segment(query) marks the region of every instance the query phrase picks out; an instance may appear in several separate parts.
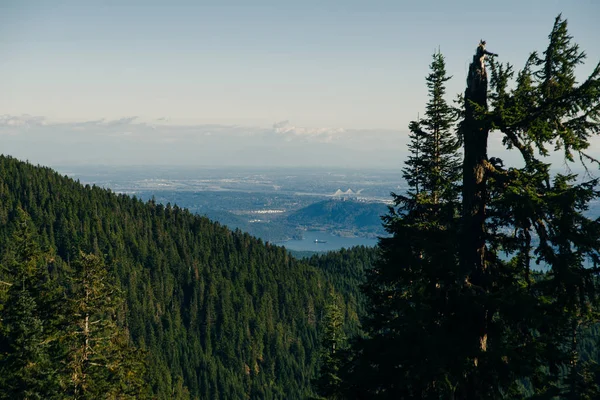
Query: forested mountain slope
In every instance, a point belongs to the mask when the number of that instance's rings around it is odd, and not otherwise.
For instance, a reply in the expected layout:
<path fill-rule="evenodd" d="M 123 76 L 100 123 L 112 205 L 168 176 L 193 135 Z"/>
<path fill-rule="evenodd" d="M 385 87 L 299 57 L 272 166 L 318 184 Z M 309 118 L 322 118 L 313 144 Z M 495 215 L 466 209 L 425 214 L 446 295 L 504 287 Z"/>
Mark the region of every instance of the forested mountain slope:
<path fill-rule="evenodd" d="M 345 231 L 357 230 L 363 233 L 380 234 L 384 233 L 381 223 L 381 216 L 385 214 L 388 209 L 386 205 L 381 203 L 366 203 L 349 200 L 327 200 L 318 202 L 296 211 L 290 214 L 287 218 L 288 223 L 295 225 L 309 225 L 315 227 L 326 227 L 330 229 Z"/>
<path fill-rule="evenodd" d="M 361 286 L 365 280 L 365 271 L 371 268 L 374 264 L 378 256 L 378 248 L 374 247 L 357 246 L 350 249 L 342 249 L 338 251 L 322 254 L 314 255 L 307 260 L 309 264 L 322 271 L 328 281 L 342 298 L 343 302 L 345 327 L 346 333 L 349 337 L 358 333 L 360 319 L 364 317 L 366 312 L 365 298 L 361 290 Z"/>
<path fill-rule="evenodd" d="M 147 378 L 153 393 L 160 398 L 186 397 L 188 393 L 180 387 L 186 386 L 192 398 L 303 398 L 311 393 L 310 383 L 318 368 L 319 340 L 319 320 L 329 285 L 325 274 L 289 256 L 284 248 L 270 245 L 239 231 L 232 232 L 218 224 L 179 208 L 143 201 L 96 187 L 84 186 L 47 168 L 37 167 L 10 157 L 0 156 L 0 255 L 6 254 L 20 209 L 27 213 L 36 229 L 40 248 L 64 262 L 54 264 L 65 268 L 83 252 L 103 255 L 110 273 L 120 285 L 126 298 L 121 318 L 134 343 L 148 352 Z M 7 280 L 11 274 L 4 267 L 0 272 L 0 280 Z M 56 280 L 66 279 L 64 273 L 56 273 Z"/>

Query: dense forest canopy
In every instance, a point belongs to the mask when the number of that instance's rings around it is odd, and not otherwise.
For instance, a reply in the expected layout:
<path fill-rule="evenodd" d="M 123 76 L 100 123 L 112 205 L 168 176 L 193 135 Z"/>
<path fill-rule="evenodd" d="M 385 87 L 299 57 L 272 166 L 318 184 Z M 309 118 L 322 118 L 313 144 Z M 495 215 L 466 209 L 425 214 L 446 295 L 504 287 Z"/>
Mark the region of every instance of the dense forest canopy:
<path fill-rule="evenodd" d="M 80 271 L 83 265 L 105 275 L 89 288 L 115 300 L 110 304 L 96 304 L 90 313 L 120 336 L 102 346 L 113 349 L 127 345 L 127 351 L 120 351 L 118 357 L 134 366 L 140 364 L 139 358 L 128 360 L 126 354 L 141 352 L 146 365 L 139 391 L 161 398 L 301 398 L 312 394 L 311 382 L 316 376 L 320 350 L 319 325 L 330 286 L 346 291 L 351 301 L 347 313 L 355 329 L 358 322 L 356 285 L 360 270 L 347 277 L 344 268 L 350 264 L 367 268 L 374 252 L 363 248 L 328 256 L 333 261 L 321 270 L 323 261 L 317 256 L 310 263 L 316 267 L 294 260 L 283 247 L 272 246 L 239 231 L 233 232 L 217 224 L 175 206 L 147 203 L 97 187 L 82 185 L 49 169 L 0 156 L 0 233 L 2 316 L 0 328 L 1 386 L 11 391 L 1 391 L 5 399 L 23 395 L 21 388 L 8 385 L 13 377 L 23 373 L 27 366 L 8 362 L 15 350 L 19 322 L 11 296 L 23 297 L 22 288 L 29 294 L 20 302 L 30 303 L 31 325 L 25 329 L 39 329 L 38 336 L 28 338 L 39 348 L 41 360 L 30 381 L 48 382 L 31 388 L 30 398 L 61 398 L 69 393 L 62 383 L 74 375 L 68 359 L 78 360 L 77 345 L 59 337 L 60 330 L 80 330 L 81 320 L 65 321 L 71 316 L 85 314 L 58 306 L 83 290 Z M 97 389 L 124 382 L 116 373 L 102 378 L 106 382 Z M 28 255 L 29 247 L 36 248 L 35 256 Z M 73 303 L 70 307 L 93 307 Z"/>

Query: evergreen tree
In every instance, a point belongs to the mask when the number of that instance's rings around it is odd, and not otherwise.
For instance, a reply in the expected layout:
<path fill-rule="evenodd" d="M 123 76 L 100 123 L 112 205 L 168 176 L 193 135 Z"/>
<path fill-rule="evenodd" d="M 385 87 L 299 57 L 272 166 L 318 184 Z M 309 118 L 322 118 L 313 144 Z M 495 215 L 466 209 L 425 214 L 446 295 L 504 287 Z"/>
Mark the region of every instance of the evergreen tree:
<path fill-rule="evenodd" d="M 27 289 L 15 289 L 8 298 L 7 317 L 4 321 L 8 330 L 4 339 L 7 352 L 2 358 L 0 370 L 3 390 L 1 394 L 2 398 L 19 399 L 44 399 L 48 397 L 48 373 L 51 367 L 48 351 L 48 347 L 44 342 L 44 335 L 43 322 L 39 317 L 38 306 Z"/>
<path fill-rule="evenodd" d="M 407 148 L 409 152 L 403 171 L 403 177 L 407 183 L 408 187 L 408 193 L 414 197 L 418 197 L 424 189 L 424 182 L 425 178 L 423 174 L 426 162 L 423 153 L 426 140 L 426 133 L 422 130 L 418 121 L 412 121 L 409 125 L 409 142 Z M 397 200 L 396 202 L 398 206 L 398 199 L 395 194 L 393 195 Z"/>
<path fill-rule="evenodd" d="M 485 66 L 485 42 L 481 43 L 471 65 L 465 99 L 464 119 L 461 128 L 465 146 L 460 264 L 460 274 L 470 307 L 465 310 L 470 317 L 469 329 L 463 339 L 466 351 L 464 355 L 471 369 L 457 393 L 460 398 L 496 398 L 514 389 L 516 379 L 530 379 L 538 396 L 580 397 L 572 371 L 578 368 L 577 337 L 580 328 L 598 321 L 598 281 L 596 268 L 586 268 L 586 260 L 597 263 L 600 246 L 600 224 L 583 216 L 590 201 L 598 197 L 597 180 L 577 183 L 573 174 L 551 176 L 550 165 L 541 158 L 549 153 L 550 146 L 563 151 L 566 160 L 572 161 L 575 153 L 584 162 L 592 159 L 584 153 L 589 144 L 589 137 L 600 130 L 600 64 L 596 65 L 589 77 L 581 85 L 575 82 L 575 68 L 586 58 L 567 33 L 567 22 L 558 16 L 549 37 L 549 44 L 542 57 L 532 54 L 517 78 L 513 89 L 509 89 L 514 74 L 511 66 L 491 62 L 490 93 Z M 503 144 L 519 153 L 525 167 L 504 169 L 502 160 L 487 157 L 487 134 L 494 130 L 503 135 Z M 532 271 L 534 262 L 545 266 L 547 273 L 537 274 Z M 498 258 L 501 250 L 514 257 L 507 264 Z"/>
<path fill-rule="evenodd" d="M 71 319 L 67 323 L 67 335 L 65 339 L 67 346 L 67 355 L 66 374 L 62 383 L 66 396 L 75 399 L 94 399 L 102 397 L 117 398 L 137 398 L 144 393 L 144 385 L 142 376 L 144 365 L 141 353 L 135 351 L 129 343 L 126 333 L 116 324 L 116 314 L 122 304 L 119 291 L 109 275 L 101 258 L 95 255 L 81 253 L 75 264 L 75 273 L 73 281 L 73 291 L 70 295 L 69 315 Z"/>
<path fill-rule="evenodd" d="M 357 341 L 352 377 L 359 398 L 445 398 L 468 399 L 520 398 L 527 396 L 521 383 L 527 382 L 536 398 L 578 398 L 591 395 L 592 368 L 579 362 L 577 341 L 583 329 L 598 322 L 598 264 L 600 260 L 600 222 L 584 217 L 590 201 L 599 197 L 596 179 L 577 184 L 572 174 L 550 176 L 550 166 L 535 154 L 547 155 L 549 145 L 563 150 L 566 160 L 596 161 L 585 153 L 591 135 L 600 132 L 600 63 L 583 83 L 576 84 L 574 70 L 585 57 L 568 35 L 566 22 L 559 15 L 550 35 L 550 42 L 542 57 L 533 53 L 511 88 L 512 67 L 491 62 L 490 91 L 485 63 L 489 54 L 482 40 L 470 66 L 459 132 L 465 149 L 462 170 L 462 214 L 458 222 L 451 213 L 429 213 L 413 192 L 399 203 L 414 205 L 403 213 L 387 216 L 386 227 L 394 236 L 380 240 L 381 260 L 368 274 L 366 293 L 370 302 L 370 314 L 364 325 L 368 338 Z M 490 131 L 499 131 L 507 148 L 517 150 L 526 165 L 522 168 L 505 168 L 501 159 L 488 157 L 487 144 Z M 420 199 L 430 194 L 421 180 Z M 547 272 L 535 271 L 534 263 L 545 265 Z M 501 251 L 508 255 L 509 261 L 501 260 Z"/>
<path fill-rule="evenodd" d="M 329 293 L 329 297 L 322 323 L 323 324 L 321 362 L 319 377 L 316 382 L 317 393 L 327 399 L 342 399 L 342 395 L 341 384 L 342 384 L 341 371 L 342 366 L 346 340 L 343 328 L 344 322 L 344 318 L 341 306 L 341 298 L 332 288 Z"/>
<path fill-rule="evenodd" d="M 357 355 L 354 366 L 348 379 L 351 390 L 367 398 L 379 395 L 390 398 L 421 398 L 436 397 L 448 390 L 446 377 L 441 369 L 450 346 L 447 331 L 454 321 L 447 318 L 455 312 L 452 300 L 452 267 L 456 261 L 456 236 L 453 231 L 456 227 L 458 184 L 460 169 L 457 141 L 452 132 L 455 114 L 444 98 L 447 79 L 443 55 L 438 52 L 433 55 L 430 73 L 426 79 L 430 99 L 423 120 L 410 122 L 411 140 L 409 147 L 412 153 L 407 160 L 403 174 L 409 186 L 407 195 L 393 195 L 397 209 L 390 208 L 390 214 L 384 217 L 385 227 L 391 237 L 380 239 L 381 256 L 374 268 L 368 271 L 365 290 L 370 306 L 363 327 L 368 337 L 357 341 L 355 348 Z"/>
<path fill-rule="evenodd" d="M 4 256 L 4 263 L 8 270 L 12 283 L 5 282 L 6 290 L 0 328 L 0 385 L 3 389 L 0 393 L 0 398 L 21 399 L 43 399 L 56 397 L 58 393 L 57 367 L 53 363 L 52 354 L 53 342 L 55 330 L 48 317 L 52 312 L 52 299 L 56 293 L 51 291 L 44 272 L 45 263 L 44 257 L 38 245 L 32 221 L 25 211 L 19 208 L 17 212 L 16 227 L 13 233 L 10 250 Z"/>
<path fill-rule="evenodd" d="M 433 60 L 430 66 L 431 73 L 426 77 L 429 99 L 426 105 L 425 118 L 409 123 L 410 132 L 409 155 L 402 173 L 409 186 L 409 194 L 421 203 L 429 203 L 434 206 L 444 202 L 456 200 L 460 191 L 456 184 L 460 177 L 460 169 L 459 144 L 453 130 L 456 112 L 444 99 L 446 82 L 451 79 L 446 73 L 444 56 L 439 51 L 433 54 Z"/>

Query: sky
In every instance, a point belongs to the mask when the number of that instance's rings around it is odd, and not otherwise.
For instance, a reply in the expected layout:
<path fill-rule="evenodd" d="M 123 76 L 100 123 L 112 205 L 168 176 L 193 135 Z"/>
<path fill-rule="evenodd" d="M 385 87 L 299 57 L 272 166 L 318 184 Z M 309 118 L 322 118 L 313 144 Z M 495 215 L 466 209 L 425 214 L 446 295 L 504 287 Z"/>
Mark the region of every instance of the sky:
<path fill-rule="evenodd" d="M 332 1 L 322 0 L 286 1 L 149 1 L 60 1 L 0 0 L 0 152 L 45 165 L 92 164 L 128 165 L 132 164 L 191 165 L 313 166 L 400 167 L 406 155 L 408 123 L 422 113 L 427 100 L 425 82 L 432 54 L 439 49 L 446 57 L 447 72 L 454 77 L 447 83 L 448 101 L 464 90 L 469 61 L 480 39 L 486 39 L 488 49 L 500 55 L 499 60 L 521 67 L 532 50 L 543 51 L 555 17 L 562 12 L 577 43 L 588 53 L 588 63 L 578 71 L 582 79 L 600 59 L 600 2 L 594 0 L 560 1 L 555 0 L 457 1 Z M 491 148 L 500 151 L 500 138 L 492 138 Z"/>

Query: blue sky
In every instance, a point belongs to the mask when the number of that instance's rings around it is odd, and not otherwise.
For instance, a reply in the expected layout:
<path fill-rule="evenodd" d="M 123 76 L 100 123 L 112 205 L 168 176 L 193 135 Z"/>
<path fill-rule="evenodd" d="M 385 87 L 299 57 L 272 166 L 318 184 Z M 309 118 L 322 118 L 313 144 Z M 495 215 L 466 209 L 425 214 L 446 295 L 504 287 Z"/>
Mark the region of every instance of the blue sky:
<path fill-rule="evenodd" d="M 0 116 L 0 151 L 45 164 L 67 163 L 226 165 L 301 165 L 306 161 L 324 165 L 401 166 L 409 121 L 422 113 L 426 99 L 424 80 L 433 52 L 438 48 L 446 55 L 447 70 L 454 77 L 448 84 L 448 99 L 463 91 L 468 63 L 480 38 L 487 40 L 489 49 L 500 54 L 500 59 L 521 66 L 531 50 L 544 50 L 554 18 L 560 11 L 569 20 L 571 33 L 588 55 L 588 64 L 580 71 L 582 78 L 600 58 L 599 31 L 600 1 L 551 1 L 309 1 L 52 1 L 0 0 Z"/>

